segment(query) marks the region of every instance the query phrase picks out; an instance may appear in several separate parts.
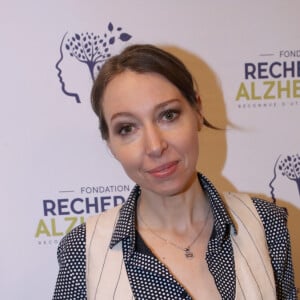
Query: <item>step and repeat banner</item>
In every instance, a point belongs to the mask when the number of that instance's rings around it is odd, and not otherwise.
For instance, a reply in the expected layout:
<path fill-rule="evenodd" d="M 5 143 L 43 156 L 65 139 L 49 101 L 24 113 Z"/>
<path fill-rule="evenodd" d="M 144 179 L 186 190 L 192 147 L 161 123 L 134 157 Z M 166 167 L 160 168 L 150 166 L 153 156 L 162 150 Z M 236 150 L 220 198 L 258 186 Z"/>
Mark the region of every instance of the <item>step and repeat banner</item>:
<path fill-rule="evenodd" d="M 90 89 L 97 73 L 105 60 L 127 46 L 136 43 L 153 43 L 175 54 L 184 61 L 197 80 L 206 118 L 216 126 L 225 129 L 217 131 L 205 128 L 200 134 L 200 146 L 199 169 L 213 181 L 221 192 L 226 190 L 248 192 L 287 207 L 296 275 L 297 286 L 300 287 L 300 55 L 300 1 L 257 1 L 171 1 L 118 0 L 106 1 L 39 1 L 2 1 L 0 16 L 1 46 L 1 108 L 0 112 L 1 196 L 1 294 L 3 299 L 51 299 L 58 270 L 56 251 L 58 243 L 67 232 L 84 221 L 88 215 L 99 213 L 125 201 L 133 185 L 117 163 L 100 137 L 97 120 L 90 107 Z"/>

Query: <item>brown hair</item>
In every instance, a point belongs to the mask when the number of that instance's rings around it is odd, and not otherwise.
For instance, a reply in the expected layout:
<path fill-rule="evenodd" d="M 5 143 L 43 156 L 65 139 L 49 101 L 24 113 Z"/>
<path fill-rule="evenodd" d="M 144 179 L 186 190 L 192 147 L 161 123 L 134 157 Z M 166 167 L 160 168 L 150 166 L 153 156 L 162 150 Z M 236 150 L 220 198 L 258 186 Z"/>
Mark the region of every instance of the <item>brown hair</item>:
<path fill-rule="evenodd" d="M 194 109 L 198 110 L 198 104 L 195 83 L 193 77 L 182 62 L 177 58 L 171 54 L 155 46 L 146 44 L 142 44 L 140 45 L 133 45 L 126 48 L 118 55 L 112 57 L 105 62 L 100 71 L 93 85 L 91 93 L 91 99 L 92 107 L 99 119 L 99 126 L 102 137 L 105 141 L 109 139 L 109 133 L 107 123 L 103 114 L 102 99 L 105 89 L 110 81 L 117 75 L 127 70 L 133 71 L 139 73 L 156 73 L 161 75 L 167 79 L 178 88 L 186 99 Z M 204 124 L 211 127 L 209 123 L 204 118 Z"/>

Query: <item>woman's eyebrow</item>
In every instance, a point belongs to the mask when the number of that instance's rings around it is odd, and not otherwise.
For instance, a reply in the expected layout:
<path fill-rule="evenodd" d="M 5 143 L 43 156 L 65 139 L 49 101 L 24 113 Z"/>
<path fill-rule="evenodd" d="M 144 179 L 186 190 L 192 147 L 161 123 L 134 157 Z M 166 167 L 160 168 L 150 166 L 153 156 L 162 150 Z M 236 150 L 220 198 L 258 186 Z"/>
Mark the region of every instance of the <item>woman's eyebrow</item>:
<path fill-rule="evenodd" d="M 132 117 L 133 115 L 132 113 L 126 112 L 118 112 L 116 113 L 115 113 L 111 116 L 110 121 L 112 121 L 116 118 L 121 117 Z"/>
<path fill-rule="evenodd" d="M 163 108 L 173 103 L 179 103 L 180 101 L 180 100 L 176 98 L 171 98 L 173 99 L 170 99 L 158 104 L 154 107 L 154 110 L 158 110 Z M 115 113 L 111 116 L 110 121 L 111 122 L 115 119 L 119 117 L 133 117 L 134 115 L 132 113 L 128 112 L 118 112 L 116 113 Z"/>
<path fill-rule="evenodd" d="M 171 99 L 170 99 L 158 104 L 158 105 L 155 106 L 155 109 L 160 109 L 173 103 L 179 103 L 180 101 L 179 99 L 175 98 Z"/>

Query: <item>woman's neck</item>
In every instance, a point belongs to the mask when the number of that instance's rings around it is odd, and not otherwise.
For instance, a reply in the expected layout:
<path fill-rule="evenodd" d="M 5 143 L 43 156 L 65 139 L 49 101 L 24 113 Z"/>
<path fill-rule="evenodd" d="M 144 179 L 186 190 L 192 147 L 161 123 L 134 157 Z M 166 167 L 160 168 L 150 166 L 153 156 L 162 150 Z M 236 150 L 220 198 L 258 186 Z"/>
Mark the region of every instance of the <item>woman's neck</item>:
<path fill-rule="evenodd" d="M 206 218 L 209 207 L 209 202 L 201 186 L 196 178 L 187 190 L 179 194 L 172 196 L 166 196 L 158 195 L 147 190 L 142 190 L 141 196 L 138 202 L 137 212 L 138 216 L 146 222 L 148 226 L 155 230 L 175 231 L 179 233 L 184 233 L 190 228 L 195 226 L 198 222 L 202 222 Z"/>

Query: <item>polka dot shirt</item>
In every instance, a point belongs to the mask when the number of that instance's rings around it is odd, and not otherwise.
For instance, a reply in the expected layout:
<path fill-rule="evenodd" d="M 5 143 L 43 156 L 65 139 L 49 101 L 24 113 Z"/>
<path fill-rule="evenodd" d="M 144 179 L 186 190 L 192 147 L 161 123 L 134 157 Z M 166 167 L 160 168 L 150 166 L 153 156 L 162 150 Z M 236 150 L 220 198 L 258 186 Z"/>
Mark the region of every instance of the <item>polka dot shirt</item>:
<path fill-rule="evenodd" d="M 168 270 L 149 250 L 135 229 L 135 214 L 137 200 L 140 194 L 140 189 L 137 185 L 132 191 L 128 199 L 122 206 L 117 224 L 112 236 L 110 247 L 114 247 L 119 241 L 123 240 L 123 255 L 128 277 L 135 299 L 193 299 L 178 281 L 172 276 Z M 222 299 L 235 299 L 235 289 L 236 279 L 235 275 L 233 250 L 230 237 L 230 229 L 234 226 L 220 196 L 214 187 L 204 175 L 198 174 L 199 182 L 209 198 L 215 222 L 213 232 L 208 245 L 206 256 L 206 260 Z M 287 217 L 286 211 L 272 203 L 253 197 L 253 202 L 264 225 L 269 251 L 274 272 L 278 299 L 287 299 L 292 300 L 297 299 L 290 248 L 290 240 L 286 225 Z M 87 299 L 85 276 L 86 269 L 85 260 L 85 224 L 82 224 L 65 236 L 60 243 L 57 254 L 59 266 L 59 272 L 54 293 L 53 300 Z"/>

